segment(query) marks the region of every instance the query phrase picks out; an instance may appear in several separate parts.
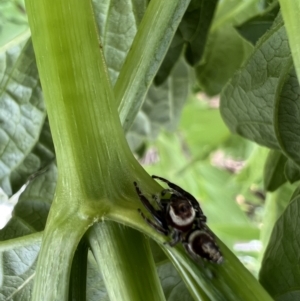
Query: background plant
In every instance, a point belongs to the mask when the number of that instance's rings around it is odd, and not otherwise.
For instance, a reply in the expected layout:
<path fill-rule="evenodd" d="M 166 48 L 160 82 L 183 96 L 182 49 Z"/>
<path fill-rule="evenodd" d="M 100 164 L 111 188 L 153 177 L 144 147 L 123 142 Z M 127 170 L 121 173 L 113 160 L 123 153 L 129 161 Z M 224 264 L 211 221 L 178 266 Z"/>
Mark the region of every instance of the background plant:
<path fill-rule="evenodd" d="M 275 300 L 297 300 L 297 212 L 298 191 L 295 183 L 299 180 L 297 137 L 298 109 L 298 80 L 297 3 L 283 1 L 280 13 L 277 1 L 169 1 L 105 2 L 94 1 L 92 6 L 75 0 L 71 10 L 67 4 L 27 1 L 26 6 L 31 28 L 35 54 L 29 34 L 24 4 L 17 1 L 1 1 L 1 136 L 1 188 L 10 197 L 31 179 L 15 208 L 12 219 L 0 233 L 2 266 L 0 298 L 4 300 L 86 300 L 185 300 L 271 300 L 264 290 L 220 241 L 227 262 L 221 266 L 208 265 L 203 269 L 189 259 L 181 248 L 162 250 L 151 240 L 151 255 L 147 238 L 123 224 L 144 232 L 160 244 L 165 240 L 142 221 L 136 210 L 140 205 L 131 185 L 135 179 L 149 195 L 160 189 L 139 166 L 128 149 L 123 132 L 133 152 L 144 160 L 146 171 L 167 177 L 193 193 L 200 201 L 211 228 L 231 250 L 243 260 L 255 275 L 260 270 L 259 281 Z M 199 101 L 193 96 L 185 103 L 191 87 L 211 95 L 221 94 L 220 111 L 226 126 L 211 101 Z M 252 244 L 236 244 L 261 240 L 262 250 L 251 249 Z M 43 99 L 44 95 L 51 127 L 51 135 Z M 28 178 L 41 168 L 43 172 L 34 178 Z M 55 150 L 59 174 L 58 183 L 55 159 Z M 232 135 L 227 129 L 247 139 Z M 118 121 L 117 106 L 123 129 Z M 38 264 L 36 259 L 42 243 Z M 226 160 L 216 160 L 220 154 Z M 265 200 L 263 190 L 269 191 Z M 240 165 L 244 168 L 237 174 Z"/>

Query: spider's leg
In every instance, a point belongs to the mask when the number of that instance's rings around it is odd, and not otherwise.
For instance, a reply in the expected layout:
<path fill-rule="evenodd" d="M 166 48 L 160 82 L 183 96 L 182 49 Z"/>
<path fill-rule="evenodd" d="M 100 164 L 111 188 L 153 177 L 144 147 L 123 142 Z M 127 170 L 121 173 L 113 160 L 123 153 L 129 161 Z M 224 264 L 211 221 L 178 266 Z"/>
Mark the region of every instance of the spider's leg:
<path fill-rule="evenodd" d="M 169 231 L 156 224 L 156 223 L 147 218 L 139 208 L 138 211 L 144 220 L 152 227 L 158 232 L 167 236 L 169 233 Z"/>
<path fill-rule="evenodd" d="M 164 189 L 161 191 L 161 195 L 163 196 L 167 194 L 168 193 L 173 194 L 177 194 L 175 195 L 180 196 L 182 195 L 175 190 L 173 189 L 168 188 L 170 189 Z"/>
<path fill-rule="evenodd" d="M 151 213 L 153 217 L 160 226 L 166 230 L 164 231 L 168 231 L 168 227 L 167 223 L 163 217 L 161 213 L 161 211 L 157 210 L 153 207 L 149 201 L 142 193 L 136 182 L 134 182 L 134 185 L 139 198 L 143 204 L 146 209 Z"/>
<path fill-rule="evenodd" d="M 173 247 L 177 244 L 182 240 L 181 237 L 182 239 L 181 234 L 181 232 L 175 229 L 174 230 L 172 234 L 172 240 L 166 244 L 170 245 L 169 246 Z"/>
<path fill-rule="evenodd" d="M 166 183 L 167 183 L 168 186 L 176 191 L 190 200 L 195 208 L 200 212 L 203 213 L 198 202 L 195 198 L 194 196 L 193 196 L 188 192 L 183 189 L 177 185 L 171 182 L 164 178 L 158 176 L 152 175 L 153 180 L 154 179 L 158 179 Z"/>
<path fill-rule="evenodd" d="M 195 221 L 198 227 L 202 228 L 206 226 L 207 218 L 203 213 L 201 210 L 201 212 L 197 210 L 196 212 L 196 216 Z"/>
<path fill-rule="evenodd" d="M 153 200 L 157 203 L 160 208 L 160 209 L 164 210 L 165 208 L 165 200 L 161 199 L 162 198 L 158 195 L 160 194 L 155 194 L 153 195 L 152 196 Z"/>

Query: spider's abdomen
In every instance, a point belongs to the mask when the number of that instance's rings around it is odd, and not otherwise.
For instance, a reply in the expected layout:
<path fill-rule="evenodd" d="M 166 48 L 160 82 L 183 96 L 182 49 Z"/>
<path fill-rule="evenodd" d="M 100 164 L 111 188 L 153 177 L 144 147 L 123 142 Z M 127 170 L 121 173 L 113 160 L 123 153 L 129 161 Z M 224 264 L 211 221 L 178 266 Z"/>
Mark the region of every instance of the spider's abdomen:
<path fill-rule="evenodd" d="M 195 256 L 199 256 L 207 260 L 215 263 L 220 264 L 223 262 L 223 257 L 218 247 L 215 242 L 214 238 L 209 235 L 205 230 L 195 229 L 188 234 L 188 235 L 186 239 L 186 248 L 188 248 L 188 251 Z"/>

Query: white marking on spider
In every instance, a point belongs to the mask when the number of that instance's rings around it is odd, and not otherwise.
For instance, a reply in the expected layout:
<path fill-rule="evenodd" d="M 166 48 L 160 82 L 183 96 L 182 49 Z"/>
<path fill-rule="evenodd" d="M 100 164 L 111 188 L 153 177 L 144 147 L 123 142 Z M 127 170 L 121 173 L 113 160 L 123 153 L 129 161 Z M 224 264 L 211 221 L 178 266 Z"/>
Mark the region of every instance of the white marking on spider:
<path fill-rule="evenodd" d="M 175 225 L 180 226 L 186 226 L 190 224 L 194 221 L 196 214 L 196 213 L 194 209 L 195 208 L 191 208 L 191 216 L 190 216 L 186 218 L 182 218 L 180 215 L 176 215 L 172 206 L 170 206 L 170 210 L 169 212 L 171 219 L 174 223 Z"/>

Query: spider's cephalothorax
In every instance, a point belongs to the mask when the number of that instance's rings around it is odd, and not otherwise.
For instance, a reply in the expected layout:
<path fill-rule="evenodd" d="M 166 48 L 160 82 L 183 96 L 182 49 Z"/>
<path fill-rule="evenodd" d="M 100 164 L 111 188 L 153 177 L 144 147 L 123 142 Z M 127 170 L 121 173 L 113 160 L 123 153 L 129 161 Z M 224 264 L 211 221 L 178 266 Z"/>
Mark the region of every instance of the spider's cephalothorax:
<path fill-rule="evenodd" d="M 221 263 L 223 259 L 222 255 L 214 239 L 213 235 L 206 226 L 206 218 L 198 202 L 192 195 L 173 183 L 163 178 L 155 176 L 151 177 L 158 179 L 168 184 L 169 189 L 163 189 L 160 196 L 155 196 L 153 197 L 157 202 L 159 209 L 155 209 L 148 200 L 142 193 L 136 182 L 134 184 L 138 195 L 142 203 L 151 214 L 156 221 L 153 221 L 147 218 L 139 208 L 139 212 L 147 223 L 159 232 L 165 235 L 171 235 L 172 239 L 168 244 L 174 246 L 180 242 L 183 244 L 188 254 L 195 260 L 196 260 L 200 257 L 216 263 Z M 168 194 L 171 195 L 167 198 L 162 198 Z"/>

